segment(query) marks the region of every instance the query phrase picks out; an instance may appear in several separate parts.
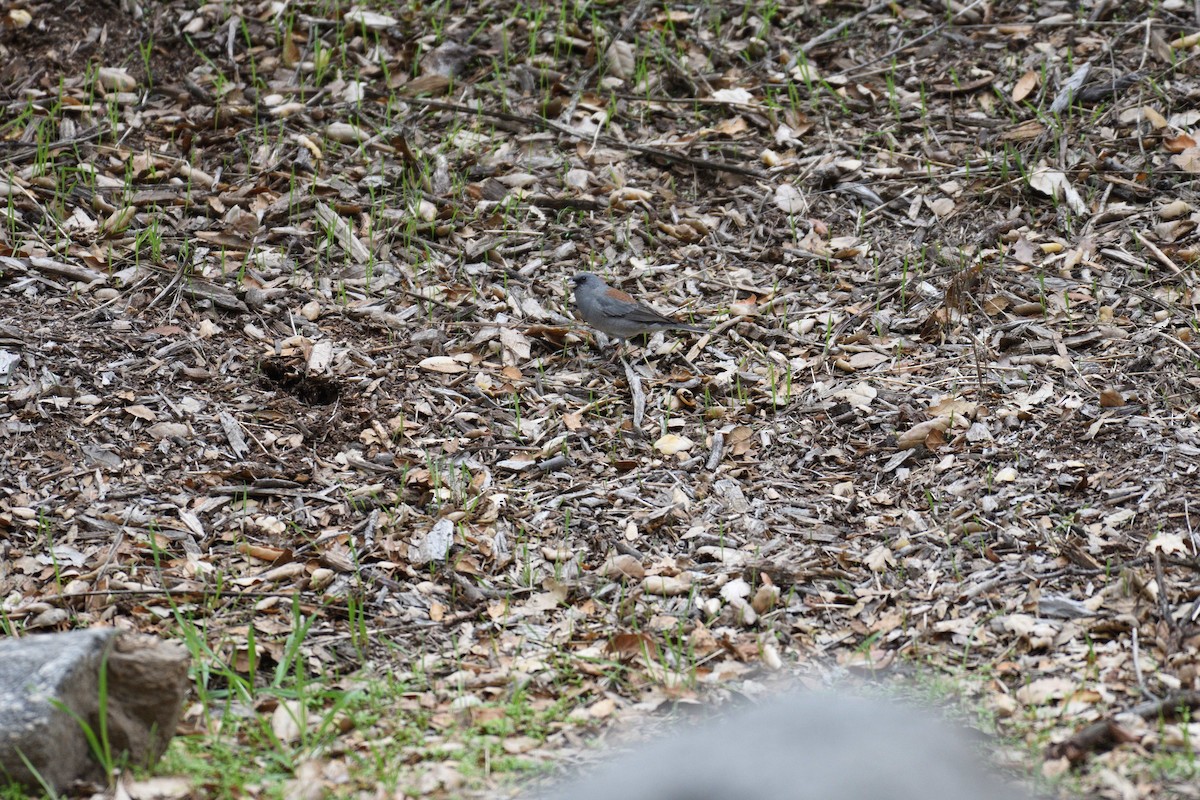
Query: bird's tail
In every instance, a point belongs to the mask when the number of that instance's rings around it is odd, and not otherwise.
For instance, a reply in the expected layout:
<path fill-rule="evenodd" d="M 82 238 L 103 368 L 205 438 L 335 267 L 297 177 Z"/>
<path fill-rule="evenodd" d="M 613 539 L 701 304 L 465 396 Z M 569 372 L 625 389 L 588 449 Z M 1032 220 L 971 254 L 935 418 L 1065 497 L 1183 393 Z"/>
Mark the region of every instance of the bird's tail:
<path fill-rule="evenodd" d="M 710 329 L 682 323 L 675 326 L 677 329 L 690 331 L 703 334 L 713 333 Z"/>

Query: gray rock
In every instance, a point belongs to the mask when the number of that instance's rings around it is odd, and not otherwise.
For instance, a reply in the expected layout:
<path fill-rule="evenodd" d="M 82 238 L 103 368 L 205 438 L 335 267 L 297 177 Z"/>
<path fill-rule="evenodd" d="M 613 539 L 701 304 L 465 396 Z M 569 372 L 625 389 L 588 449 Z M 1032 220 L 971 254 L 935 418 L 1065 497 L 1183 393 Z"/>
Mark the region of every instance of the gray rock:
<path fill-rule="evenodd" d="M 94 629 L 0 640 L 0 774 L 28 788 L 40 787 L 39 777 L 57 791 L 77 779 L 103 779 L 102 767 L 94 759 L 86 736 L 75 715 L 100 735 L 100 670 L 107 656 L 107 712 L 104 720 L 114 760 L 126 755 L 133 764 L 150 764 L 159 757 L 175 732 L 187 686 L 188 655 L 182 647 L 145 636 L 122 634 L 114 629 Z"/>
<path fill-rule="evenodd" d="M 639 747 L 634 754 L 617 759 L 601 769 L 541 795 L 545 800 L 746 800 L 751 797 L 784 800 L 1015 800 L 1030 797 L 990 775 L 970 747 L 970 736 L 923 711 L 882 700 L 831 693 L 799 693 L 766 699 L 761 706 L 686 730 L 677 729 L 669 738 Z"/>

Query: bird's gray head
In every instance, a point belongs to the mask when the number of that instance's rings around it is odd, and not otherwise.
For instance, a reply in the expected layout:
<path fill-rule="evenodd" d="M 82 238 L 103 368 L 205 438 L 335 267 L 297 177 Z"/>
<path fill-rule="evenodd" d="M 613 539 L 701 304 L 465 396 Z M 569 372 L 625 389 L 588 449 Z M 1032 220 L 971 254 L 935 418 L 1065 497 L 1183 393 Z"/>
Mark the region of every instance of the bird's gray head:
<path fill-rule="evenodd" d="M 588 284 L 597 285 L 604 283 L 596 274 L 585 272 L 574 275 L 571 280 L 572 286 L 577 289 Z"/>

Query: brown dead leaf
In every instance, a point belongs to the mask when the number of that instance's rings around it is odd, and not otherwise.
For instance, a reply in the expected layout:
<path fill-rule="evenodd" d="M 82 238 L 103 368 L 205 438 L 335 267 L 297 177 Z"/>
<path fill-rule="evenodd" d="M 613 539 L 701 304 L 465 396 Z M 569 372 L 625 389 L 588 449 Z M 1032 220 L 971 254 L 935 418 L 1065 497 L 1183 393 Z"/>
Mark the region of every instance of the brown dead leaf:
<path fill-rule="evenodd" d="M 952 420 L 948 417 L 938 417 L 933 419 L 914 425 L 897 437 L 897 448 L 902 449 L 907 449 L 926 444 L 927 439 L 935 432 L 943 435 L 949 428 Z"/>
<path fill-rule="evenodd" d="M 1030 141 L 1039 138 L 1045 133 L 1046 129 L 1045 125 L 1039 121 L 1035 120 L 1028 120 L 1013 127 L 1008 128 L 1000 134 L 1001 141 Z"/>
<path fill-rule="evenodd" d="M 1175 155 L 1171 156 L 1170 161 L 1177 166 L 1186 172 L 1193 174 L 1200 173 L 1200 147 L 1192 146 L 1187 148 Z"/>
<path fill-rule="evenodd" d="M 298 741 L 307 724 L 306 707 L 302 700 L 283 700 L 277 705 L 271 715 L 271 729 L 275 737 L 282 742 L 293 742 Z"/>
<path fill-rule="evenodd" d="M 713 127 L 713 131 L 718 134 L 732 139 L 737 137 L 737 135 L 747 131 L 749 127 L 744 118 L 740 116 L 734 116 L 720 121 Z"/>
<path fill-rule="evenodd" d="M 433 356 L 424 359 L 418 364 L 421 368 L 429 371 L 447 374 L 454 374 L 467 371 L 470 357 Z"/>
<path fill-rule="evenodd" d="M 1162 141 L 1165 149 L 1169 152 L 1177 154 L 1182 153 L 1190 148 L 1196 147 L 1197 143 L 1193 137 L 1185 133 L 1181 133 L 1175 136 L 1164 137 Z"/>
<path fill-rule="evenodd" d="M 618 40 L 611 44 L 605 54 L 609 71 L 618 78 L 627 79 L 634 75 L 636 52 L 633 45 L 626 41 Z"/>
<path fill-rule="evenodd" d="M 421 75 L 409 81 L 400 87 L 400 93 L 407 97 L 415 98 L 423 96 L 429 96 L 436 97 L 446 93 L 452 83 L 452 78 L 443 74 L 431 73 Z"/>
<path fill-rule="evenodd" d="M 609 654 L 622 659 L 630 659 L 644 656 L 650 659 L 656 659 L 658 655 L 658 647 L 655 641 L 646 633 L 619 633 L 609 638 L 606 650 Z"/>
<path fill-rule="evenodd" d="M 1020 103 L 1038 86 L 1040 78 L 1040 72 L 1033 70 L 1029 70 L 1021 76 L 1013 87 L 1011 98 L 1014 103 Z"/>
<path fill-rule="evenodd" d="M 247 543 L 242 543 L 237 546 L 236 551 L 252 558 L 270 563 L 273 563 L 285 557 L 290 557 L 290 551 L 286 549 L 278 548 L 255 544 Z"/>
<path fill-rule="evenodd" d="M 141 404 L 134 404 L 124 408 L 125 412 L 139 419 L 150 421 L 157 419 L 157 414 L 146 406 Z"/>
<path fill-rule="evenodd" d="M 612 715 L 616 710 L 616 703 L 610 698 L 604 698 L 594 703 L 587 709 L 589 716 L 595 719 L 604 719 Z"/>

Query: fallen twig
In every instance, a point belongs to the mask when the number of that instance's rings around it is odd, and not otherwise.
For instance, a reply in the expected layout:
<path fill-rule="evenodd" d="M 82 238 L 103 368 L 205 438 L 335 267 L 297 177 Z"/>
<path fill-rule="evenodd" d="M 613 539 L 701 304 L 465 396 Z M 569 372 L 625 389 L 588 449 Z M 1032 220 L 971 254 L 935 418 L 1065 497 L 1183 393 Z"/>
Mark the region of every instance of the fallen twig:
<path fill-rule="evenodd" d="M 1117 723 L 1114 715 L 1086 727 L 1067 740 L 1050 746 L 1047 751 L 1048 758 L 1066 758 L 1073 764 L 1078 764 L 1091 752 L 1101 752 L 1134 738 Z M 1174 693 L 1160 700 L 1149 701 L 1134 707 L 1127 712 L 1148 721 L 1161 718 L 1165 720 L 1178 718 L 1184 710 L 1191 711 L 1200 708 L 1200 691 L 1186 690 Z"/>
<path fill-rule="evenodd" d="M 759 170 L 735 164 L 687 156 L 656 148 L 622 141 L 607 135 L 595 137 L 595 142 L 613 148 L 626 150 L 676 163 L 693 166 L 703 170 L 726 172 L 764 180 L 770 178 L 767 174 Z M 568 126 L 539 116 L 523 115 L 425 98 L 407 98 L 407 102 L 427 107 L 479 116 L 484 116 L 505 121 L 545 128 L 579 140 L 592 142 L 592 137 Z"/>

